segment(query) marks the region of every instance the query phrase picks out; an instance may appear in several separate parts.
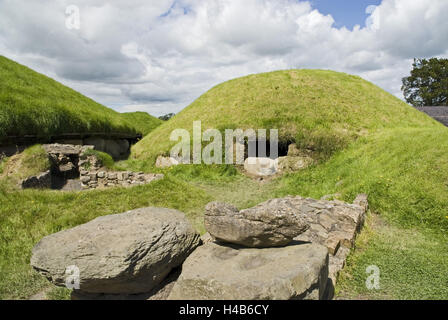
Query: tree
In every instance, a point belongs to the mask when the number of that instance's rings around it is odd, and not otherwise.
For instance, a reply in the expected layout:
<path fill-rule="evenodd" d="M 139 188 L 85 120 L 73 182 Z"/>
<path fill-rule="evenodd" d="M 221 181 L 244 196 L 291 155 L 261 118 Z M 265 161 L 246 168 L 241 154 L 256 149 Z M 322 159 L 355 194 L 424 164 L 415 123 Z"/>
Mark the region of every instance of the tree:
<path fill-rule="evenodd" d="M 166 121 L 170 120 L 174 115 L 175 117 L 175 114 L 174 113 L 171 113 L 167 114 L 158 118 L 161 120 Z"/>
<path fill-rule="evenodd" d="M 402 89 L 406 101 L 414 106 L 448 106 L 448 59 L 430 58 L 432 59 L 414 59 L 413 68 L 409 77 L 403 78 L 403 84 Z"/>

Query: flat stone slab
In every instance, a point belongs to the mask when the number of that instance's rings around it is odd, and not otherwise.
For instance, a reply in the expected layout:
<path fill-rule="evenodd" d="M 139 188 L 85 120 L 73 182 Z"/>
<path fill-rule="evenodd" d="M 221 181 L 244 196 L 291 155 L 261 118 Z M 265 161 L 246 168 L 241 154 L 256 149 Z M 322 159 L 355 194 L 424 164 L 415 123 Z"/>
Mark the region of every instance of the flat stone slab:
<path fill-rule="evenodd" d="M 56 144 L 58 143 L 54 144 L 44 144 L 43 147 L 46 152 L 50 154 L 54 154 L 73 155 L 79 155 L 90 149 L 94 149 L 94 146 L 82 145 Z"/>
<path fill-rule="evenodd" d="M 262 249 L 227 246 L 211 242 L 209 242 L 194 251 L 187 259 L 183 265 L 181 274 L 174 286 L 168 298 L 170 300 L 258 300 L 323 299 L 328 279 L 328 250 L 323 246 L 315 244 L 296 244 L 280 248 L 266 248 Z"/>

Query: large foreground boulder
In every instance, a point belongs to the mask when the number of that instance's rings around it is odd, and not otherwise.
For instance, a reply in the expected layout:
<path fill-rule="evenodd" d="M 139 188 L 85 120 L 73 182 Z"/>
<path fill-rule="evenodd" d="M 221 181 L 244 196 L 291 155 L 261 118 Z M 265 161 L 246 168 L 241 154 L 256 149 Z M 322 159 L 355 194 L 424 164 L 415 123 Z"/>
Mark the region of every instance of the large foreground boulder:
<path fill-rule="evenodd" d="M 120 214 L 101 217 L 83 225 L 45 237 L 35 246 L 32 253 L 31 264 L 34 268 L 58 286 L 66 286 L 66 269 L 75 267 L 79 269 L 79 291 L 88 293 L 123 294 L 136 294 L 148 292 L 162 282 L 172 269 L 181 265 L 188 256 L 200 244 L 200 237 L 186 219 L 183 213 L 175 210 L 159 208 L 144 208 Z"/>
<path fill-rule="evenodd" d="M 269 248 L 261 249 L 230 247 L 209 242 L 195 250 L 188 258 L 183 265 L 181 274 L 167 299 L 178 300 L 258 300 L 323 299 L 328 277 L 328 251 L 324 246 L 313 244 L 296 244 L 281 248 Z"/>
<path fill-rule="evenodd" d="M 307 230 L 310 226 L 303 217 L 299 214 L 299 210 L 293 206 L 289 199 L 273 199 L 251 208 L 240 211 L 235 207 L 228 204 L 213 202 L 207 205 L 205 209 L 205 228 L 215 239 L 225 242 L 241 245 L 252 248 L 257 247 L 259 248 L 283 246 L 288 244 L 295 238 Z"/>

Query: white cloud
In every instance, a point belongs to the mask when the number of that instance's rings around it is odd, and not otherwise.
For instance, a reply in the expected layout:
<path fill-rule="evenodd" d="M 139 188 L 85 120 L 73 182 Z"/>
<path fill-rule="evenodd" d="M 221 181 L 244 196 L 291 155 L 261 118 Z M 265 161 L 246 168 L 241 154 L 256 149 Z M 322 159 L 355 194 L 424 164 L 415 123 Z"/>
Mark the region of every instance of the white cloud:
<path fill-rule="evenodd" d="M 67 0 L 34 2 L 22 0 L 0 0 L 0 52 L 5 55 L 59 80 L 104 104 L 121 111 L 145 110 L 156 115 L 179 111 L 208 89 L 222 81 L 252 73 L 291 68 L 322 68 L 358 74 L 400 97 L 401 78 L 408 75 L 413 57 L 448 56 L 448 19 L 444 16 L 448 9 L 448 0 L 385 0 L 375 9 L 367 23 L 350 30 L 334 27 L 334 20 L 331 15 L 324 15 L 312 8 L 309 2 L 292 0 L 155 0 L 107 1 Z M 65 8 L 73 3 L 80 8 L 80 30 L 68 30 L 65 26 Z"/>

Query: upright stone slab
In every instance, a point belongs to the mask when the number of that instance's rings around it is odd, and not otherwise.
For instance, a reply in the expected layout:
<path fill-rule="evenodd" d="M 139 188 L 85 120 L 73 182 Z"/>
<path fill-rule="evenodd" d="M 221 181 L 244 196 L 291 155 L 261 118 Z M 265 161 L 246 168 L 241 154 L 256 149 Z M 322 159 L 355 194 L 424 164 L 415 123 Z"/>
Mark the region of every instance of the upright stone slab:
<path fill-rule="evenodd" d="M 36 270 L 47 277 L 50 281 L 59 286 L 66 286 L 66 269 L 75 267 L 79 269 L 80 291 L 87 293 L 116 294 L 136 294 L 148 292 L 160 283 L 170 272 L 174 268 L 180 266 L 187 257 L 200 244 L 200 237 L 186 219 L 183 213 L 175 210 L 159 208 L 144 208 L 120 214 L 101 217 L 83 225 L 45 237 L 34 248 L 32 253 L 31 264 Z"/>

